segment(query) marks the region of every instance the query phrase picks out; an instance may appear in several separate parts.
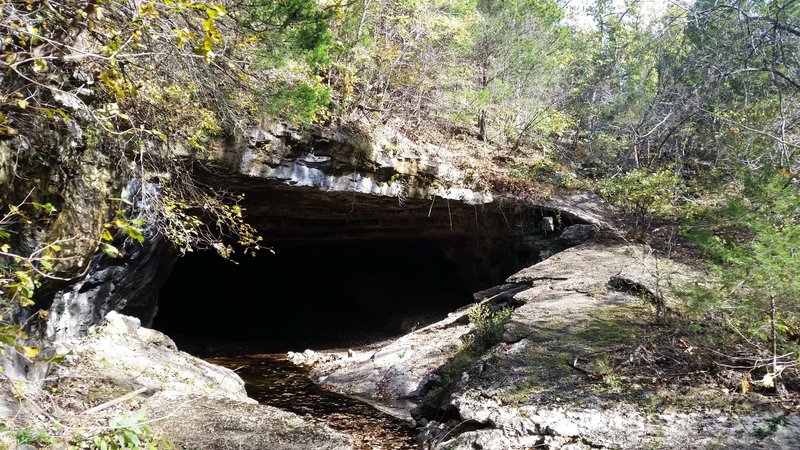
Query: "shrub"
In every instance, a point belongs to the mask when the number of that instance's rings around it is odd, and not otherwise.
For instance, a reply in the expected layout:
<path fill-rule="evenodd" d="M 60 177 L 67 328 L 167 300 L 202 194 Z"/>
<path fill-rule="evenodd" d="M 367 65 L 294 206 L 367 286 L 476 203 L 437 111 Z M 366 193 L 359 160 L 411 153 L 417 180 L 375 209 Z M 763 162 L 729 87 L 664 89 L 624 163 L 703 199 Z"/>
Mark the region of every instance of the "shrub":
<path fill-rule="evenodd" d="M 643 169 L 636 169 L 621 176 L 613 178 L 605 183 L 601 189 L 601 193 L 610 204 L 620 207 L 635 226 L 643 226 L 648 229 L 654 218 L 660 218 L 669 214 L 671 208 L 681 191 L 681 181 L 679 177 L 668 170 L 650 173 Z"/>
<path fill-rule="evenodd" d="M 40 429 L 22 428 L 13 433 L 15 441 L 18 445 L 31 445 L 38 448 L 47 446 L 55 443 L 55 439 L 45 431 Z"/>
<path fill-rule="evenodd" d="M 153 449 L 157 448 L 156 444 L 150 442 L 153 436 L 153 431 L 146 423 L 145 412 L 143 409 L 129 415 L 122 415 L 109 419 L 108 428 L 95 436 L 88 441 L 85 437 L 79 437 L 79 441 L 84 445 L 88 444 L 99 450 L 111 450 L 134 449 L 146 448 Z M 79 447 L 84 448 L 80 444 Z"/>
<path fill-rule="evenodd" d="M 500 341 L 504 331 L 504 325 L 510 317 L 513 309 L 507 307 L 494 311 L 485 304 L 479 304 L 471 309 L 468 314 L 469 321 L 473 326 L 472 334 L 475 342 L 479 348 L 484 349 Z"/>

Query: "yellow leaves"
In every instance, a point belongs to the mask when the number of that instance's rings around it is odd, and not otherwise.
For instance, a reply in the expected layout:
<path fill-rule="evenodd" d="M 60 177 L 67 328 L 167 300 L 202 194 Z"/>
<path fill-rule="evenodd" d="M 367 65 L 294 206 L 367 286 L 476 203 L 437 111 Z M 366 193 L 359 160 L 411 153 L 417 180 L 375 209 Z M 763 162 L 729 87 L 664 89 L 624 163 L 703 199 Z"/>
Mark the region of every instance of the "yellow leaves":
<path fill-rule="evenodd" d="M 209 63 L 214 57 L 213 46 L 217 43 L 221 43 L 221 35 L 214 22 L 213 18 L 209 17 L 209 18 L 201 21 L 201 26 L 205 34 L 201 42 L 195 49 L 196 53 L 204 56 L 205 60 Z"/>
<path fill-rule="evenodd" d="M 201 44 L 195 48 L 195 52 L 203 56 L 207 63 L 208 62 L 212 61 L 216 55 L 213 51 L 213 43 L 212 39 L 207 36 L 205 36 Z"/>
<path fill-rule="evenodd" d="M 33 66 L 33 71 L 37 73 L 43 73 L 47 71 L 48 69 L 48 65 L 46 61 L 42 59 L 38 59 L 34 61 Z"/>
<path fill-rule="evenodd" d="M 27 357 L 30 358 L 34 358 L 39 355 L 40 351 L 39 347 L 20 346 L 19 350 Z"/>
<path fill-rule="evenodd" d="M 799 173 L 795 173 L 790 171 L 784 167 L 783 167 L 778 170 L 778 172 L 782 175 L 791 178 L 796 179 L 800 179 L 800 175 L 797 174 Z"/>
<path fill-rule="evenodd" d="M 70 121 L 71 119 L 69 115 L 61 108 L 52 109 L 48 108 L 42 108 L 42 110 L 48 119 L 54 119 L 56 114 L 62 118 L 66 121 Z"/>
<path fill-rule="evenodd" d="M 18 130 L 15 129 L 8 126 L 8 121 L 5 115 L 0 112 L 0 138 L 9 138 L 18 135 Z"/>
<path fill-rule="evenodd" d="M 36 283 L 29 272 L 20 270 L 14 272 L 15 281 L 7 284 L 8 289 L 13 296 L 16 297 L 21 307 L 31 306 L 35 303 L 31 299 L 33 295 Z"/>
<path fill-rule="evenodd" d="M 206 13 L 210 19 L 215 19 L 219 16 L 225 15 L 227 12 L 224 7 L 220 4 L 211 4 L 204 7 Z"/>
<path fill-rule="evenodd" d="M 3 253 L 8 253 L 10 249 L 10 245 L 7 243 L 0 246 L 0 251 L 5 252 Z"/>
<path fill-rule="evenodd" d="M 28 101 L 24 99 L 21 99 L 17 101 L 17 106 L 21 108 L 21 109 L 25 109 L 28 107 L 29 103 Z"/>
<path fill-rule="evenodd" d="M 746 374 L 741 377 L 740 388 L 742 394 L 746 394 L 751 390 L 751 386 L 748 380 L 749 376 Z"/>
<path fill-rule="evenodd" d="M 154 3 L 151 1 L 139 7 L 138 14 L 141 17 L 156 17 L 160 14 L 156 9 Z"/>
<path fill-rule="evenodd" d="M 126 99 L 126 93 L 130 92 L 130 88 L 126 85 L 121 72 L 115 68 L 111 67 L 101 72 L 98 77 L 101 83 L 114 93 L 117 99 L 122 100 Z"/>
<path fill-rule="evenodd" d="M 174 29 L 173 31 L 176 36 L 176 46 L 182 47 L 188 43 L 191 43 L 197 40 L 197 35 L 186 28 L 181 29 Z"/>
<path fill-rule="evenodd" d="M 121 111 L 118 103 L 117 102 L 106 104 L 102 111 L 107 114 L 108 117 L 116 117 L 125 120 L 129 120 L 129 116 Z"/>

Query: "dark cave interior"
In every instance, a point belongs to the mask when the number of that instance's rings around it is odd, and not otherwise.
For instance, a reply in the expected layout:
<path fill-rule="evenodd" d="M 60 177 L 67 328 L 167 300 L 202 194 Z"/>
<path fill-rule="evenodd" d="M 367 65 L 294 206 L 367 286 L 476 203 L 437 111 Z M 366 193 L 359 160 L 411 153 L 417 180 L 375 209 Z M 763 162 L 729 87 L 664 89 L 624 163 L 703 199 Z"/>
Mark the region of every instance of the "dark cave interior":
<path fill-rule="evenodd" d="M 274 245 L 275 254 L 264 252 L 255 257 L 238 257 L 238 265 L 224 260 L 211 252 L 191 254 L 179 259 L 161 292 L 154 327 L 172 337 L 182 349 L 201 355 L 249 352 L 263 353 L 344 347 L 370 343 L 402 334 L 442 318 L 448 313 L 472 301 L 472 293 L 460 277 L 458 269 L 432 240 L 374 240 L 340 241 L 328 240 L 312 242 L 287 242 Z"/>

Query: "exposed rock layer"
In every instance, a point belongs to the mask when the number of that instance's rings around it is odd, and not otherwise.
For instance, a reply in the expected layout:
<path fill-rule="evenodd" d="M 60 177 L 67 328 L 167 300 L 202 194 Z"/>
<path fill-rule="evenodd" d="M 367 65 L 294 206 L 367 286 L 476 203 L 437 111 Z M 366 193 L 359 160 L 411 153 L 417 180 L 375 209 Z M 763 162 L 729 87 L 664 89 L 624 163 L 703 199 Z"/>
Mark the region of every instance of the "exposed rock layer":
<path fill-rule="evenodd" d="M 714 387 L 684 392 L 688 403 L 666 411 L 652 408 L 663 394 L 654 387 L 607 377 L 602 383 L 586 374 L 596 373 L 605 353 L 632 345 L 630 334 L 653 317 L 639 293 L 642 288 L 669 301 L 670 286 L 696 276 L 685 266 L 652 257 L 640 247 L 589 243 L 569 249 L 510 277 L 508 283 L 475 295 L 479 301 L 515 306 L 501 343 L 474 360 L 448 390 L 451 394 L 434 416 L 442 417 L 445 408 L 459 416 L 451 423 L 428 422 L 423 433 L 429 446 L 436 449 L 515 448 L 541 447 L 578 449 L 601 448 L 701 448 L 715 445 L 741 447 L 760 445 L 788 448 L 798 445 L 797 425 L 778 427 L 776 434 L 762 441 L 747 431 L 763 426 L 782 411 L 758 410 L 742 415 L 713 408 Z M 438 373 L 454 358 L 470 328 L 463 310 L 436 324 L 414 332 L 380 348 L 318 357 L 315 370 L 320 382 L 339 390 L 410 412 L 423 401 L 423 394 L 440 379 Z M 637 292 L 615 290 L 608 282 L 621 277 L 638 285 Z M 798 422 L 794 415 L 788 423 Z"/>

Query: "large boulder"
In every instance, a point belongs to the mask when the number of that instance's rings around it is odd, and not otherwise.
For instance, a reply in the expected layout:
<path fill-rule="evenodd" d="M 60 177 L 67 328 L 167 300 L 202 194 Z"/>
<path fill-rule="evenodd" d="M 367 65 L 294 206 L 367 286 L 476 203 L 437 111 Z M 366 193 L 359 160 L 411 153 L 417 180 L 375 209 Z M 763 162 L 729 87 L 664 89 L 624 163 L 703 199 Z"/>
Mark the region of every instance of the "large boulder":
<path fill-rule="evenodd" d="M 232 370 L 209 363 L 177 350 L 171 339 L 157 331 L 141 327 L 138 319 L 110 311 L 101 326 L 92 327 L 87 336 L 60 340 L 61 352 L 68 355 L 69 363 L 51 375 L 50 389 L 59 391 L 60 419 L 62 424 L 84 427 L 93 420 L 102 423 L 108 417 L 128 415 L 133 411 L 143 411 L 155 432 L 161 437 L 182 448 L 251 449 L 303 449 L 310 448 L 341 450 L 353 448 L 349 437 L 322 424 L 309 421 L 291 413 L 258 403 L 247 396 L 242 379 Z"/>

